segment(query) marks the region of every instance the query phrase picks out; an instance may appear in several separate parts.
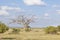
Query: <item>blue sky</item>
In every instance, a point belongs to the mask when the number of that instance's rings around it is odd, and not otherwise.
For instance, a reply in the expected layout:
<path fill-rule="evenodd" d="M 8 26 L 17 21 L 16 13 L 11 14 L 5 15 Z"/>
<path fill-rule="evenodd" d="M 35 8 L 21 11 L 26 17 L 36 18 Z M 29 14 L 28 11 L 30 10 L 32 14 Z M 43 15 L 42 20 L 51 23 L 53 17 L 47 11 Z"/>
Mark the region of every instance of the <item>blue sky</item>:
<path fill-rule="evenodd" d="M 8 24 L 10 21 L 10 19 L 14 18 L 19 15 L 28 15 L 29 16 L 34 15 L 38 18 L 35 20 L 39 20 L 37 22 L 29 24 L 32 26 L 30 27 L 45 27 L 51 25 L 55 26 L 60 25 L 60 0 L 0 0 L 0 21 L 1 21 L 9 25 L 10 26 L 20 26 L 17 24 L 18 25 L 12 24 Z"/>

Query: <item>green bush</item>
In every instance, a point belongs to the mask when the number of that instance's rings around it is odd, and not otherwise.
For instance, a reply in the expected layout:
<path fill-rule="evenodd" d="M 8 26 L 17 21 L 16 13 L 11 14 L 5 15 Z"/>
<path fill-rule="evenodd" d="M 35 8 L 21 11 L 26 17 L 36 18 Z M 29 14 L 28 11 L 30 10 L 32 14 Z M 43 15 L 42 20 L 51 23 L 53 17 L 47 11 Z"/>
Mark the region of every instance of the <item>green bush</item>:
<path fill-rule="evenodd" d="M 60 24 L 58 27 L 57 25 L 57 30 L 60 31 Z"/>
<path fill-rule="evenodd" d="M 31 31 L 30 25 L 29 27 L 28 25 L 25 29 L 26 33 L 27 32 Z"/>
<path fill-rule="evenodd" d="M 45 32 L 48 34 L 56 34 L 57 32 L 56 28 L 54 26 L 50 26 L 46 28 L 45 27 Z"/>
<path fill-rule="evenodd" d="M 25 28 L 26 33 L 27 32 L 31 31 L 31 29 L 29 28 Z"/>
<path fill-rule="evenodd" d="M 13 31 L 11 32 L 15 33 L 19 33 L 20 31 L 21 30 L 17 28 L 13 28 Z"/>
<path fill-rule="evenodd" d="M 0 33 L 4 33 L 4 32 L 8 31 L 9 28 L 3 23 L 0 22 Z"/>

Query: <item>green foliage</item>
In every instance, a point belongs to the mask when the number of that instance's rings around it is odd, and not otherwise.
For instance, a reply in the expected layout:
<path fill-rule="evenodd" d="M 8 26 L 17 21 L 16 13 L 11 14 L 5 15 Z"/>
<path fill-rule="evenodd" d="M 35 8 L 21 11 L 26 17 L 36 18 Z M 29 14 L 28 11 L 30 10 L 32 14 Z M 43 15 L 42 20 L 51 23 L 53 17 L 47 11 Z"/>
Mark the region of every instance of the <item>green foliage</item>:
<path fill-rule="evenodd" d="M 9 29 L 5 24 L 0 22 L 0 33 L 4 33 L 5 32 Z"/>
<path fill-rule="evenodd" d="M 60 24 L 58 27 L 57 25 L 57 30 L 60 31 Z"/>
<path fill-rule="evenodd" d="M 46 28 L 45 31 L 47 34 L 56 34 L 57 32 L 56 28 L 54 26 L 50 26 Z"/>
<path fill-rule="evenodd" d="M 13 31 L 11 32 L 15 33 L 19 33 L 20 31 L 21 30 L 17 28 L 13 28 Z"/>
<path fill-rule="evenodd" d="M 25 31 L 27 32 L 31 31 L 31 30 L 30 26 L 26 26 Z"/>
<path fill-rule="evenodd" d="M 25 28 L 26 33 L 27 32 L 31 31 L 31 28 Z"/>

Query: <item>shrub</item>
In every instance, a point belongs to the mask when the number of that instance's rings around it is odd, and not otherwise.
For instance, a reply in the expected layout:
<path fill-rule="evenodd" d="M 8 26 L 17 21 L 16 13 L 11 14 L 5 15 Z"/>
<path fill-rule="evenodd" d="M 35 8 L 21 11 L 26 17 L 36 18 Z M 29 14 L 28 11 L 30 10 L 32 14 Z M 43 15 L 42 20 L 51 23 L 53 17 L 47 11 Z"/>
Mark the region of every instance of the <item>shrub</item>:
<path fill-rule="evenodd" d="M 26 33 L 27 32 L 31 31 L 31 29 L 29 28 L 25 28 Z"/>
<path fill-rule="evenodd" d="M 15 28 L 14 27 L 12 32 L 15 33 L 19 33 L 20 31 L 20 29 Z"/>
<path fill-rule="evenodd" d="M 57 25 L 57 30 L 60 31 L 60 24 L 58 27 Z"/>
<path fill-rule="evenodd" d="M 4 33 L 5 32 L 9 29 L 5 24 L 0 22 L 0 33 Z"/>
<path fill-rule="evenodd" d="M 45 31 L 47 34 L 56 34 L 57 32 L 56 28 L 52 26 L 50 26 L 46 28 Z"/>
<path fill-rule="evenodd" d="M 31 31 L 30 25 L 29 27 L 28 25 L 25 29 L 26 33 L 27 32 Z"/>

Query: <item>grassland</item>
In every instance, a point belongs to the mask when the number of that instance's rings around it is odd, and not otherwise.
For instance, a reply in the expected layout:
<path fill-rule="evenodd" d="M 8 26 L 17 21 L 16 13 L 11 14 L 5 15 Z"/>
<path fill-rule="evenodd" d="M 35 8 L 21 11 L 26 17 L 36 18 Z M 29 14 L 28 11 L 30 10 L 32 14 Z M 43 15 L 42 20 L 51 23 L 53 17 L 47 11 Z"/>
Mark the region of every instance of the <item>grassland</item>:
<path fill-rule="evenodd" d="M 54 34 L 45 34 L 44 29 L 43 29 L 33 28 L 35 29 L 31 29 L 33 30 L 29 32 L 25 32 L 22 28 L 19 34 L 8 34 L 11 33 L 12 30 L 11 29 L 8 31 L 2 34 L 0 34 L 0 40 L 60 40 L 60 35 Z"/>

